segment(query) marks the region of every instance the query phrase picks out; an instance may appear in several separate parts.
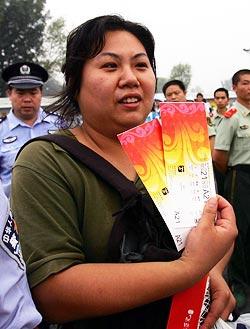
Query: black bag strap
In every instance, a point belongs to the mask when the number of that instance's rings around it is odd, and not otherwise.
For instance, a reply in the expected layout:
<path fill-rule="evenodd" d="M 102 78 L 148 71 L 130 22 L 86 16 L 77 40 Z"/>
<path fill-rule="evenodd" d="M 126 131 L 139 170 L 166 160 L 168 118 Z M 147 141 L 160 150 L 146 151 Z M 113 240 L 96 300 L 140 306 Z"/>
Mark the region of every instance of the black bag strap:
<path fill-rule="evenodd" d="M 75 139 L 63 135 L 55 134 L 46 135 L 37 137 L 30 140 L 23 145 L 19 151 L 16 157 L 16 159 L 24 147 L 32 142 L 42 140 L 40 141 L 45 141 L 52 142 L 58 145 L 68 152 L 71 156 L 80 161 L 84 164 L 107 183 L 117 190 L 121 196 L 122 200 L 126 201 L 132 197 L 138 195 L 138 192 L 133 182 L 129 180 L 118 170 L 111 164 L 106 160 L 92 150 L 86 146 L 82 144 Z"/>

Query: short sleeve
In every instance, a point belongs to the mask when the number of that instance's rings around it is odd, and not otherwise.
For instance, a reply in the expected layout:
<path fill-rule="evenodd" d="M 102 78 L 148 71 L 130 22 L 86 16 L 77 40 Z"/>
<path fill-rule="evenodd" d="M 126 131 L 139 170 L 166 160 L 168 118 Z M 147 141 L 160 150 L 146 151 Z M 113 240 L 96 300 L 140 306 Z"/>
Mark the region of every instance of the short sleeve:
<path fill-rule="evenodd" d="M 237 129 L 237 121 L 235 117 L 230 117 L 232 118 L 223 118 L 219 125 L 218 125 L 216 134 L 215 141 L 214 149 L 226 151 L 229 151 L 232 142 L 235 134 L 235 132 Z"/>
<path fill-rule="evenodd" d="M 31 287 L 35 286 L 51 275 L 77 264 L 83 263 L 85 258 L 82 246 L 82 237 L 79 229 L 80 215 L 77 208 L 75 200 L 74 190 L 78 190 L 80 197 L 84 198 L 79 182 L 73 180 L 77 175 L 71 175 L 73 166 L 67 158 L 67 153 L 63 150 L 55 145 L 42 141 L 38 141 L 26 146 L 19 156 L 14 167 L 12 179 L 12 193 L 11 204 L 14 216 L 18 226 L 22 248 L 24 258 L 26 262 L 28 279 Z M 75 189 L 71 186 L 75 184 Z"/>

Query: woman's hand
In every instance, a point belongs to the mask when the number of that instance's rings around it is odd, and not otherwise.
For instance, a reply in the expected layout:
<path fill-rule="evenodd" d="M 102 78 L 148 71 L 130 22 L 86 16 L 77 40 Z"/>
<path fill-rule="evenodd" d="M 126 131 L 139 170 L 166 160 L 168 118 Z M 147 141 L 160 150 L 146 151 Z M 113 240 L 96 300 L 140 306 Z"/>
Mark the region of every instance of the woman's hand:
<path fill-rule="evenodd" d="M 200 221 L 197 227 L 193 228 L 188 236 L 185 249 L 182 255 L 181 259 L 185 264 L 187 271 L 190 277 L 197 278 L 197 275 L 202 277 L 210 271 L 225 255 L 230 249 L 237 235 L 237 231 L 234 212 L 232 207 L 228 201 L 221 197 L 217 196 L 209 199 L 204 207 L 203 213 Z"/>

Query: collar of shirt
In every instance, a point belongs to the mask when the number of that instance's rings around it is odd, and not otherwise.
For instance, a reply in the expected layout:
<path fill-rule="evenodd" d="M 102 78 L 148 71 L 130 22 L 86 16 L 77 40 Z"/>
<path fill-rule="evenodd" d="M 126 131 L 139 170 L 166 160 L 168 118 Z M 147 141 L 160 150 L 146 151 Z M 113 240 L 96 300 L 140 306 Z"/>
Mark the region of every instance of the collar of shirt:
<path fill-rule="evenodd" d="M 23 126 L 30 126 L 24 123 L 23 121 L 16 117 L 13 111 L 13 109 L 11 109 L 11 110 L 7 116 L 8 117 L 9 129 L 11 130 L 15 128 L 20 125 Z M 50 122 L 50 120 L 48 116 L 46 117 L 47 114 L 45 114 L 41 107 L 38 112 L 38 116 L 36 120 L 33 125 L 33 126 L 43 121 L 48 122 Z"/>
<path fill-rule="evenodd" d="M 214 119 L 217 118 L 222 118 L 223 116 L 223 115 L 217 112 L 217 109 L 214 113 Z"/>
<path fill-rule="evenodd" d="M 241 104 L 237 101 L 235 101 L 233 105 L 233 107 L 234 107 L 242 113 L 242 115 L 246 117 L 246 116 L 250 114 L 250 110 Z"/>

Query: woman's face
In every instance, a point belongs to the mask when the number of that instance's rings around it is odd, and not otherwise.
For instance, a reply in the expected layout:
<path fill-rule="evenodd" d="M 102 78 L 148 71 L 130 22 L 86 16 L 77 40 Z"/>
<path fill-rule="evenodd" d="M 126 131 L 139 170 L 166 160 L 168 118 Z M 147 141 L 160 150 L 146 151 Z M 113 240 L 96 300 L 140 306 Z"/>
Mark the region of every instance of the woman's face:
<path fill-rule="evenodd" d="M 103 50 L 95 57 L 87 61 L 82 71 L 82 78 L 78 101 L 81 112 L 83 114 L 84 124 L 101 133 L 112 137 L 117 134 L 144 122 L 145 118 L 152 108 L 156 82 L 154 74 L 145 50 L 140 41 L 131 33 L 124 31 L 111 31 L 106 34 L 106 40 Z"/>

